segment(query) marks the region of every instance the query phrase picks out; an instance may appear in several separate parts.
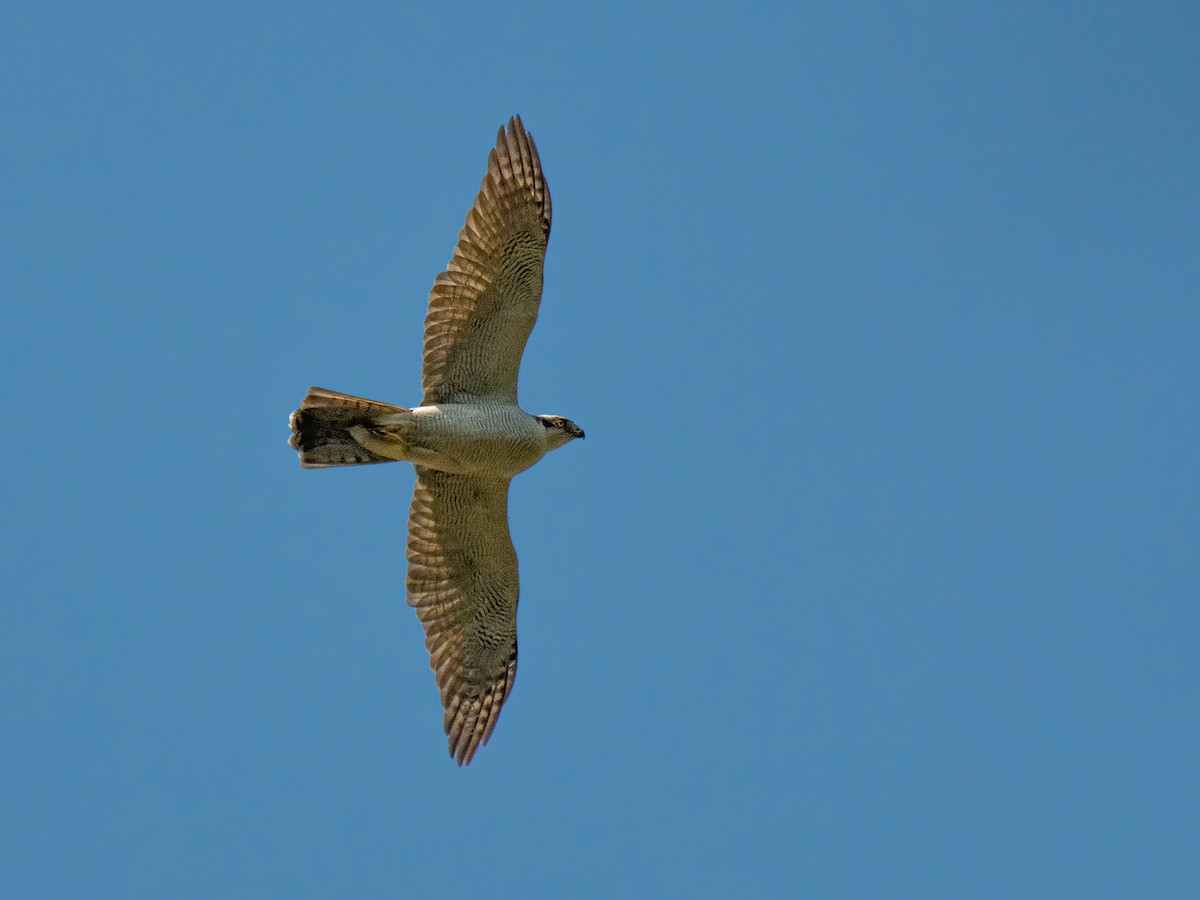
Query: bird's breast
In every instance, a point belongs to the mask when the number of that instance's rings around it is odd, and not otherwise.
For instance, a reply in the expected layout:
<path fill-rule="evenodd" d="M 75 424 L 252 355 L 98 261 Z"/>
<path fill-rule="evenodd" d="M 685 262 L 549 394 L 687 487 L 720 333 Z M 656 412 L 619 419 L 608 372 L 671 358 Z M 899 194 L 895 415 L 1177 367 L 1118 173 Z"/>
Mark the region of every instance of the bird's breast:
<path fill-rule="evenodd" d="M 412 441 L 414 462 L 442 470 L 468 474 L 511 476 L 533 465 L 546 452 L 544 425 L 515 406 L 496 404 L 439 404 L 412 409 Z"/>

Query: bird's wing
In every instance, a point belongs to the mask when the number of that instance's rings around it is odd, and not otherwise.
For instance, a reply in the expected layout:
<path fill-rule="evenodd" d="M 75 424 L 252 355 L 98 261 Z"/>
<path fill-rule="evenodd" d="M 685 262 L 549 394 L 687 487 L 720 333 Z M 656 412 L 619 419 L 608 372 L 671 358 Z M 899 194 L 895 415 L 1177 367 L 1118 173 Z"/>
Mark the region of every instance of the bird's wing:
<path fill-rule="evenodd" d="M 424 329 L 422 378 L 423 404 L 469 401 L 482 398 L 516 404 L 518 371 L 522 353 L 538 312 L 543 280 L 543 263 L 551 224 L 551 200 L 534 142 L 517 116 L 499 131 L 496 147 L 489 152 L 487 171 L 445 271 L 437 276 L 430 293 Z"/>
<path fill-rule="evenodd" d="M 518 566 L 508 527 L 507 502 L 509 479 L 451 474 L 418 466 L 409 518 L 407 596 L 425 630 L 425 643 L 440 692 L 450 753 L 460 765 L 469 762 L 480 745 L 487 742 L 515 678 L 517 657 L 516 616 L 518 597 Z"/>

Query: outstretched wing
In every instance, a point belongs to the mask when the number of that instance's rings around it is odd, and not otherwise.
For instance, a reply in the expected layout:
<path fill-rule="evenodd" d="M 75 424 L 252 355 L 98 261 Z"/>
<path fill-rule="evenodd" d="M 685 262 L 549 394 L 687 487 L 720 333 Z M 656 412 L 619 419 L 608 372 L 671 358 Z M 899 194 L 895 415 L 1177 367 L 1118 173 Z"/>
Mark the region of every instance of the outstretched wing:
<path fill-rule="evenodd" d="M 543 281 L 543 264 L 551 223 L 551 200 L 534 142 L 517 116 L 498 135 L 496 147 L 488 153 L 488 168 L 445 271 L 437 276 L 430 293 L 424 333 L 422 380 L 424 405 L 485 399 L 516 404 L 518 371 L 524 347 L 537 316 Z"/>
<path fill-rule="evenodd" d="M 450 474 L 418 466 L 409 518 L 407 596 L 425 629 L 425 641 L 445 712 L 444 728 L 449 738 L 449 751 L 459 764 L 469 763 L 478 747 L 487 742 L 515 678 L 517 653 L 516 616 L 518 597 L 518 566 L 508 527 L 507 508 L 508 479 Z"/>

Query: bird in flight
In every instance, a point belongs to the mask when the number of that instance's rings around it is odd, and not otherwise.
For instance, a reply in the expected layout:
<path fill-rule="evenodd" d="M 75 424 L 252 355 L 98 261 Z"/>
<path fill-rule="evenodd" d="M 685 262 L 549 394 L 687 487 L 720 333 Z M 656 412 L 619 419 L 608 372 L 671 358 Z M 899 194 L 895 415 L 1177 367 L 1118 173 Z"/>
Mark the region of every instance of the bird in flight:
<path fill-rule="evenodd" d="M 416 473 L 407 537 L 407 602 L 416 609 L 440 693 L 450 754 L 462 766 L 487 742 L 514 681 L 517 659 L 518 565 L 508 526 L 507 501 L 510 479 L 534 464 L 547 452 L 585 435 L 573 421 L 558 415 L 528 415 L 517 403 L 518 365 L 538 312 L 543 281 L 543 264 L 551 223 L 551 201 L 535 143 L 517 116 L 501 128 L 480 187 L 445 270 L 434 279 L 424 324 L 421 405 L 409 409 L 312 386 L 290 418 L 291 443 L 305 469 L 408 460 Z"/>

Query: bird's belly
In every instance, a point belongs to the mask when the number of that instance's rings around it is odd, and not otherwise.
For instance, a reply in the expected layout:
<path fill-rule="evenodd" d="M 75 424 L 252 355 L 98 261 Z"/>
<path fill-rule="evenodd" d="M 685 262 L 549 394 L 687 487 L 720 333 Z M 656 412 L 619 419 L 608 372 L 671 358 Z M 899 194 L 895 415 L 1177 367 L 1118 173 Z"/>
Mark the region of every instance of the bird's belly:
<path fill-rule="evenodd" d="M 531 417 L 513 407 L 470 407 L 454 404 L 444 404 L 437 407 L 419 407 L 413 410 L 413 430 L 411 436 L 411 458 L 414 463 L 447 472 L 510 477 L 528 468 L 544 454 L 545 446 L 539 431 L 543 426 Z"/>

